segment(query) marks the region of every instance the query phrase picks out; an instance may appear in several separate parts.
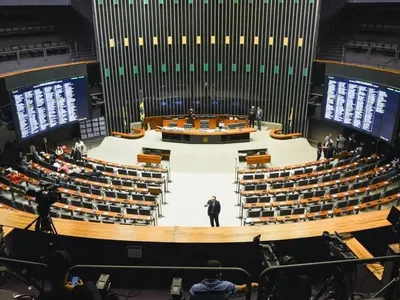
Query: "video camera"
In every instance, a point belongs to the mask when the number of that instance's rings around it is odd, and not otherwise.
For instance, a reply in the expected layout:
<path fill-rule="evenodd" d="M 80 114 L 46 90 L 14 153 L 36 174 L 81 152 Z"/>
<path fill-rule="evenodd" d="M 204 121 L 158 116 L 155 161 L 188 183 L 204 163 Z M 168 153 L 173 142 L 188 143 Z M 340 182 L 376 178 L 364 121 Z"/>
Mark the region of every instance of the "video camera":
<path fill-rule="evenodd" d="M 344 259 L 357 259 L 357 258 L 349 248 L 343 240 L 341 236 L 337 233 L 331 235 L 328 231 L 324 231 L 322 235 L 323 238 L 326 244 L 329 248 L 331 258 L 339 260 Z"/>
<path fill-rule="evenodd" d="M 280 264 L 278 257 L 276 255 L 275 251 L 275 247 L 273 243 L 261 243 L 260 239 L 262 235 L 258 235 L 253 238 L 253 244 L 260 249 L 262 256 L 262 267 L 267 268 L 275 266 L 279 266 Z"/>

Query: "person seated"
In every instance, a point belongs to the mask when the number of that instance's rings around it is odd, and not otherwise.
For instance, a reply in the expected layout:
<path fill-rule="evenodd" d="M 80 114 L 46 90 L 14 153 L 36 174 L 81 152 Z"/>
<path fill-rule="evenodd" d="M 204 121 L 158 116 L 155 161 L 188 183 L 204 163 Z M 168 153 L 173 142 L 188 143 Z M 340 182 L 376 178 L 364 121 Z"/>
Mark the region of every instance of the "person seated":
<path fill-rule="evenodd" d="M 68 168 L 68 167 L 65 163 L 61 163 L 61 165 L 57 170 L 57 172 L 59 172 L 63 173 L 67 175 L 71 174 L 72 170 Z"/>
<path fill-rule="evenodd" d="M 75 287 L 72 283 L 68 281 L 68 272 L 71 266 L 71 259 L 69 255 L 66 251 L 62 250 L 58 250 L 50 254 L 47 263 L 50 281 L 50 290 L 44 293 L 38 297 L 38 300 L 54 300 L 52 299 L 63 300 L 72 299 L 72 292 Z M 80 286 L 84 284 L 81 279 L 79 279 L 76 286 Z"/>
<path fill-rule="evenodd" d="M 62 156 L 64 153 L 63 149 L 58 145 L 57 146 L 54 152 L 56 156 Z"/>
<path fill-rule="evenodd" d="M 217 273 L 219 272 L 211 269 L 208 274 L 207 278 L 202 280 L 200 283 L 194 284 L 191 288 L 189 292 L 189 300 L 210 300 L 208 299 L 216 300 L 223 300 L 228 299 L 232 296 L 238 293 L 244 293 L 248 290 L 246 284 L 241 285 L 237 285 L 233 283 L 228 281 L 222 280 L 222 273 Z M 221 267 L 220 261 L 216 260 L 210 260 L 206 262 L 206 267 L 213 268 L 217 268 Z M 258 288 L 258 283 L 251 283 L 251 288 Z"/>
<path fill-rule="evenodd" d="M 5 177 L 8 179 L 13 183 L 18 184 L 22 183 L 21 182 L 21 176 L 18 172 L 14 170 L 10 170 L 9 174 Z"/>

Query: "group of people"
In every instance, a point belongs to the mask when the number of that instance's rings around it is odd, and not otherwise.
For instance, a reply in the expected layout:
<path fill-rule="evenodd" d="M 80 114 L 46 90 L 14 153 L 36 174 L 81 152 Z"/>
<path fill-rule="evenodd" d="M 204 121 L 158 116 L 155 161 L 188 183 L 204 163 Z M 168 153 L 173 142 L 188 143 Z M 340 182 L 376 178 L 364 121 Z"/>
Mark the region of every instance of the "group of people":
<path fill-rule="evenodd" d="M 249 127 L 253 127 L 253 129 L 255 125 L 255 121 L 257 121 L 257 130 L 260 131 L 261 131 L 261 123 L 263 119 L 263 111 L 259 105 L 257 108 L 257 110 L 253 104 L 250 109 L 248 118 L 249 122 Z"/>
<path fill-rule="evenodd" d="M 342 152 L 347 150 L 351 150 L 362 151 L 362 143 L 360 143 L 359 147 L 356 147 L 354 134 L 347 139 L 341 132 L 337 137 L 335 142 L 332 138 L 332 134 L 328 133 L 323 142 L 318 142 L 317 147 L 317 160 L 321 159 L 323 153 L 325 159 L 330 159 L 334 158 L 334 155 Z"/>

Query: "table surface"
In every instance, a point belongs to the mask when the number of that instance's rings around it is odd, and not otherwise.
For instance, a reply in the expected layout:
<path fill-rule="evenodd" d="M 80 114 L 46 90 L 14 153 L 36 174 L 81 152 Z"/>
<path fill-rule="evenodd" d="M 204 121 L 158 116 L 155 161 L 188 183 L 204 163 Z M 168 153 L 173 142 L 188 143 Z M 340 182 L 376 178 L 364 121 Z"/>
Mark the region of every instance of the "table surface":
<path fill-rule="evenodd" d="M 234 243 L 251 242 L 254 236 L 261 234 L 262 241 L 270 241 L 316 237 L 321 236 L 323 231 L 343 233 L 372 229 L 391 225 L 386 219 L 390 209 L 384 209 L 355 215 L 338 217 L 315 221 L 291 223 L 265 226 L 231 227 L 221 227 L 217 228 L 205 227 L 156 227 L 148 226 L 140 227 L 112 224 L 94 223 L 53 218 L 53 220 L 59 234 L 74 237 L 101 239 L 106 240 L 129 241 L 164 243 Z M 20 211 L 4 209 L 4 205 L 0 212 L 0 225 L 12 228 L 17 228 L 22 229 L 34 219 L 35 215 Z"/>
<path fill-rule="evenodd" d="M 201 131 L 197 129 L 189 129 L 178 131 L 161 129 L 157 129 L 156 132 L 166 133 L 170 134 L 183 135 L 205 136 L 214 136 L 231 135 L 248 134 L 253 132 L 257 132 L 255 128 L 244 128 L 242 129 L 231 129 L 224 131 L 214 132 L 216 131 L 207 132 Z"/>

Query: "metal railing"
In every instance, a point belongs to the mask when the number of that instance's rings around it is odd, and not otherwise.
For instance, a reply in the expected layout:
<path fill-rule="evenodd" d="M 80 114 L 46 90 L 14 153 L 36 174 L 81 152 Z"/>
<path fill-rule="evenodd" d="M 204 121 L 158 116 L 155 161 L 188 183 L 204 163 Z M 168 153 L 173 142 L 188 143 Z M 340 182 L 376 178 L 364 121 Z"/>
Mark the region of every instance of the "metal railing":
<path fill-rule="evenodd" d="M 379 262 L 398 261 L 400 260 L 400 256 L 392 255 L 394 256 L 389 256 L 377 257 L 366 259 L 353 259 L 332 261 L 320 262 L 299 264 L 287 265 L 272 267 L 264 270 L 260 275 L 259 280 L 258 299 L 261 299 L 263 291 L 261 287 L 266 282 L 265 278 L 269 279 L 278 273 L 285 271 L 300 271 L 309 270 L 315 268 L 319 268 L 340 267 L 349 267 L 361 265 L 366 265 L 372 263 Z"/>
<path fill-rule="evenodd" d="M 48 52 L 49 50 L 58 49 L 68 49 L 72 62 L 72 51 L 71 46 L 67 45 L 61 45 L 59 46 L 51 46 L 40 48 L 33 48 L 17 50 L 13 51 L 2 52 L 1 51 L 0 56 L 2 56 L 10 54 L 16 55 L 18 65 L 19 64 L 21 64 L 21 53 L 36 51 L 38 52 L 42 52 L 43 54 L 44 59 L 47 60 L 48 55 L 49 56 Z M 76 56 L 77 54 L 77 47 L 76 50 Z"/>
<path fill-rule="evenodd" d="M 245 295 L 246 300 L 251 300 L 251 277 L 250 273 L 245 270 L 241 268 L 233 267 L 194 267 L 160 266 L 129 266 L 107 265 L 76 265 L 69 269 L 70 274 L 76 275 L 77 269 L 83 269 L 87 270 L 90 269 L 97 269 L 102 271 L 109 270 L 153 270 L 156 272 L 161 270 L 192 271 L 197 271 L 201 272 L 214 271 L 217 273 L 222 272 L 240 273 L 244 275 L 247 280 L 246 285 L 247 287 Z"/>

